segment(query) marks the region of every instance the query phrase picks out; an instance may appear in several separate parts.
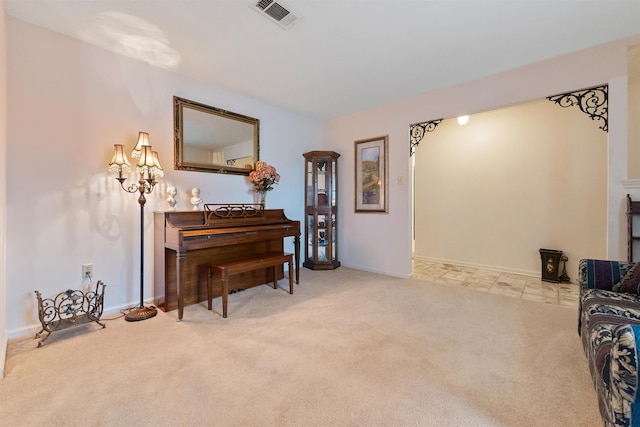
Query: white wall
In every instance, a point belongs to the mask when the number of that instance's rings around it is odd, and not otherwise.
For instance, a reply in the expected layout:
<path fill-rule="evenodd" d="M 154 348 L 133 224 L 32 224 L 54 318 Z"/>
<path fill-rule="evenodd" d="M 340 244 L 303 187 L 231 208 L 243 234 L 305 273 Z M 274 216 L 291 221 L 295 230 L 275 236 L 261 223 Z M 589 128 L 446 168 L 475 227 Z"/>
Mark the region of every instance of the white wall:
<path fill-rule="evenodd" d="M 621 171 L 626 178 L 626 95 L 626 84 L 623 90 L 621 80 L 626 78 L 626 62 L 627 46 L 638 43 L 640 36 L 593 48 L 492 76 L 482 79 L 333 120 L 324 126 L 325 148 L 334 150 L 342 154 L 339 170 L 342 178 L 339 223 L 342 231 L 339 238 L 341 261 L 343 265 L 401 276 L 409 276 L 411 272 L 411 193 L 409 178 L 411 172 L 408 144 L 409 124 L 487 111 L 540 99 L 547 96 L 610 82 L 609 117 L 610 122 L 609 143 L 609 166 L 607 223 L 609 230 L 607 237 L 607 257 L 622 259 L 626 256 L 619 229 L 624 216 L 620 217 L 621 184 L 615 180 Z M 389 134 L 390 206 L 388 215 L 356 214 L 353 209 L 354 193 L 353 175 L 354 155 L 353 140 Z"/>
<path fill-rule="evenodd" d="M 6 192 L 6 168 L 7 120 L 7 99 L 6 90 L 7 86 L 6 47 L 6 28 L 4 6 L 4 1 L 0 5 L 0 379 L 3 378 L 8 337 L 6 325 L 6 286 L 6 213 L 7 209 Z"/>
<path fill-rule="evenodd" d="M 599 124 L 576 108 L 562 108 L 546 99 L 522 105 L 472 115 L 466 126 L 460 126 L 455 119 L 446 120 L 424 138 L 416 153 L 415 258 L 442 261 L 535 275 L 540 275 L 540 248 L 559 249 L 569 258 L 566 268 L 576 270 L 580 258 L 602 258 L 606 256 L 607 210 L 607 134 L 598 128 Z"/>
<path fill-rule="evenodd" d="M 284 208 L 288 218 L 300 220 L 303 216 L 303 152 L 321 147 L 321 126 L 319 122 L 275 108 L 256 100 L 182 78 L 175 74 L 109 52 L 7 16 L 8 96 L 7 180 L 12 183 L 7 192 L 8 253 L 7 258 L 7 326 L 11 337 L 31 332 L 38 322 L 34 289 L 52 297 L 59 291 L 82 286 L 81 264 L 92 262 L 95 267 L 95 278 L 106 282 L 105 307 L 110 311 L 139 302 L 139 208 L 136 195 L 125 193 L 106 171 L 115 143 L 124 143 L 128 155 L 140 131 L 149 132 L 151 145 L 157 150 L 165 171 L 164 177 L 150 196 L 145 207 L 145 298 L 152 298 L 153 250 L 152 211 L 166 209 L 166 187 L 173 184 L 178 190 L 178 209 L 189 209 L 190 189 L 195 186 L 202 188 L 201 198 L 210 203 L 252 202 L 255 198 L 246 177 L 173 170 L 173 132 L 172 99 L 174 95 L 261 119 L 261 159 L 276 166 L 282 177 L 279 185 L 269 193 L 267 208 Z"/>
<path fill-rule="evenodd" d="M 624 181 L 628 176 L 627 170 L 628 144 L 628 89 L 627 78 L 626 74 L 609 79 L 609 140 L 608 163 L 608 187 L 607 258 L 623 260 L 627 258 L 627 249 L 626 195 L 631 192 L 626 189 Z"/>
<path fill-rule="evenodd" d="M 637 118 L 640 117 L 640 45 L 635 45 L 630 47 L 628 53 L 629 57 L 628 72 L 628 93 L 629 97 L 628 102 L 628 109 L 629 117 Z M 628 127 L 628 133 L 629 143 L 628 151 L 629 155 L 628 164 L 628 170 L 629 178 L 636 179 L 640 179 L 640 120 L 629 120 Z"/>

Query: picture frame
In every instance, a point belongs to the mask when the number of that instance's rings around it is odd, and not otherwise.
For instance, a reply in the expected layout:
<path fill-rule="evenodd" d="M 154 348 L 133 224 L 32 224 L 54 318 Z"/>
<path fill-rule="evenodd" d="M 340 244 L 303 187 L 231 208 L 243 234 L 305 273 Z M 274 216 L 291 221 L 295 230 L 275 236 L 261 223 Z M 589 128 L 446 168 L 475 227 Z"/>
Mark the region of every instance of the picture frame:
<path fill-rule="evenodd" d="M 355 141 L 355 213 L 388 213 L 388 135 Z"/>

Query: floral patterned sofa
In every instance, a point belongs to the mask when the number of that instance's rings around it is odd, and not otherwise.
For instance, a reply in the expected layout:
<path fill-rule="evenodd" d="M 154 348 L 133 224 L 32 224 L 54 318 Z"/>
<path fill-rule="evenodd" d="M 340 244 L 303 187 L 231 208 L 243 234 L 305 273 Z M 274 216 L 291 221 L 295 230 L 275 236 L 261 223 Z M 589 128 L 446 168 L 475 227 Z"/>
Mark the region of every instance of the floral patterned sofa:
<path fill-rule="evenodd" d="M 579 274 L 580 294 L 578 328 L 598 398 L 600 412 L 605 426 L 640 426 L 640 393 L 638 393 L 638 351 L 640 344 L 640 263 L 632 263 L 602 260 L 582 259 L 579 265 Z"/>

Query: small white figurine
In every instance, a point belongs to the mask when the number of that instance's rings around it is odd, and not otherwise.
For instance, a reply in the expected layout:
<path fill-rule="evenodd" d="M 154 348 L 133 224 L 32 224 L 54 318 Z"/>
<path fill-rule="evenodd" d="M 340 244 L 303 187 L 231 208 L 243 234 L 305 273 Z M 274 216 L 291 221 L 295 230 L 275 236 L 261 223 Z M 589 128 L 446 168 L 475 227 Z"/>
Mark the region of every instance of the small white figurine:
<path fill-rule="evenodd" d="M 191 203 L 193 206 L 192 210 L 200 210 L 198 206 L 202 203 L 202 199 L 200 197 L 200 189 L 196 187 L 194 187 L 191 192 L 192 192 Z"/>
<path fill-rule="evenodd" d="M 176 201 L 175 197 L 177 193 L 176 187 L 172 186 L 168 186 L 166 191 L 168 195 L 166 201 L 169 205 L 168 211 L 174 211 L 176 210 L 175 206 L 177 202 Z"/>

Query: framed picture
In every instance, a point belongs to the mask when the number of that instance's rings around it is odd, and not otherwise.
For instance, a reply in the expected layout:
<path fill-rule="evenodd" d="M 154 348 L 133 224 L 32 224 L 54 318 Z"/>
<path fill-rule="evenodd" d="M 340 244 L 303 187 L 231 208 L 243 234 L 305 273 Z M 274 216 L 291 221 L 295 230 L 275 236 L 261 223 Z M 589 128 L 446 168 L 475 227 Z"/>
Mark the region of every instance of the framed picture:
<path fill-rule="evenodd" d="M 379 137 L 355 141 L 355 213 L 388 213 L 388 135 Z"/>

